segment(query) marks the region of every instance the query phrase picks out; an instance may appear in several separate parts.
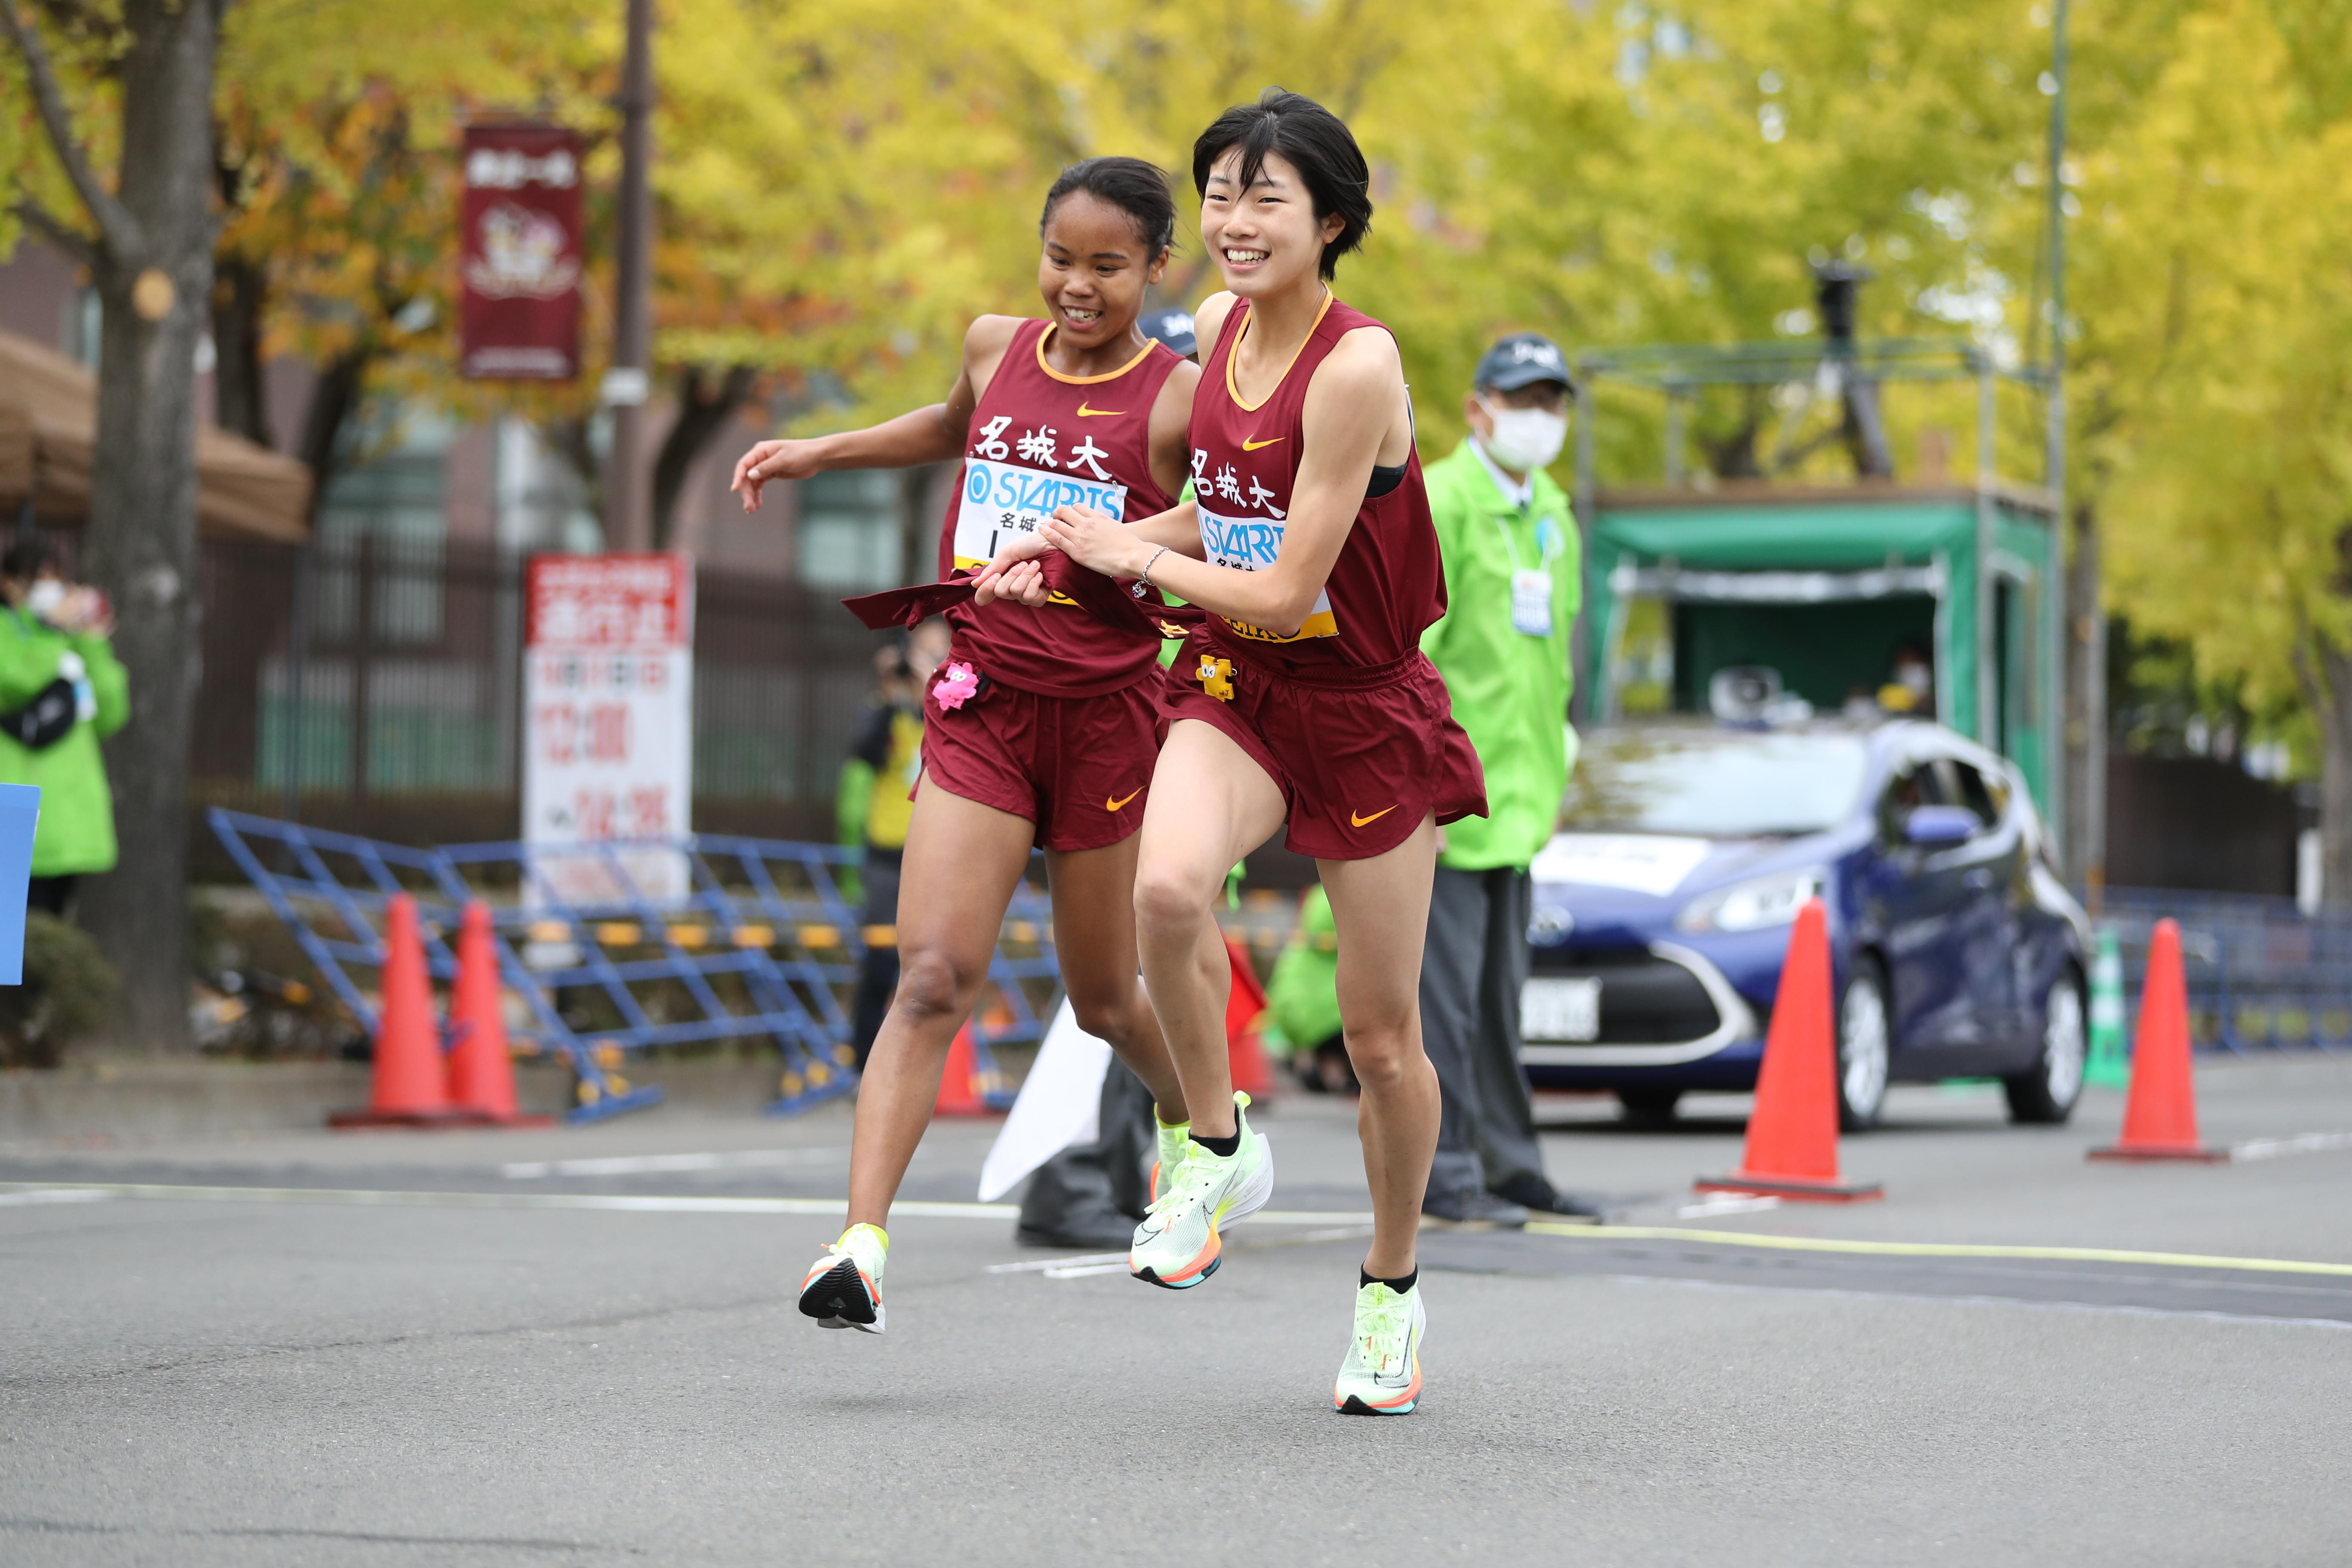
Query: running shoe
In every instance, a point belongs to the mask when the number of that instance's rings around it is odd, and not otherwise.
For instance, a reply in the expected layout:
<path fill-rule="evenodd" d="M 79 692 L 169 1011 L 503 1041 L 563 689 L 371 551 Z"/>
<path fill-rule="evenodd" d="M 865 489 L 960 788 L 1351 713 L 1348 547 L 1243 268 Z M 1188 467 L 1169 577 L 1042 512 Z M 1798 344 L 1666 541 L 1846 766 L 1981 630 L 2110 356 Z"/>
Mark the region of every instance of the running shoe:
<path fill-rule="evenodd" d="M 878 1291 L 887 1259 L 887 1236 L 880 1227 L 868 1224 L 853 1225 L 810 1267 L 800 1291 L 799 1310 L 825 1329 L 853 1328 L 876 1335 L 885 1332 L 885 1310 Z"/>
<path fill-rule="evenodd" d="M 1130 1271 L 1138 1278 L 1167 1289 L 1190 1289 L 1214 1272 L 1220 1262 L 1220 1229 L 1264 1207 L 1272 1192 L 1272 1162 L 1266 1140 L 1249 1127 L 1245 1113 L 1249 1096 L 1234 1093 L 1239 1145 L 1234 1156 L 1220 1156 L 1192 1140 L 1171 1176 L 1165 1173 L 1144 1220 L 1136 1228 L 1129 1256 Z"/>
<path fill-rule="evenodd" d="M 1354 1336 L 1334 1386 L 1334 1409 L 1346 1414 L 1384 1415 L 1405 1415 L 1415 1409 L 1422 1382 L 1417 1354 L 1425 1331 L 1425 1316 L 1418 1284 L 1402 1295 L 1376 1280 L 1359 1289 L 1355 1310 Z"/>
<path fill-rule="evenodd" d="M 1190 1121 L 1171 1126 L 1159 1121 L 1155 1110 L 1154 1122 L 1157 1138 L 1158 1155 L 1150 1173 L 1150 1200 L 1157 1200 L 1162 1172 L 1173 1173 L 1181 1163 L 1190 1142 Z"/>

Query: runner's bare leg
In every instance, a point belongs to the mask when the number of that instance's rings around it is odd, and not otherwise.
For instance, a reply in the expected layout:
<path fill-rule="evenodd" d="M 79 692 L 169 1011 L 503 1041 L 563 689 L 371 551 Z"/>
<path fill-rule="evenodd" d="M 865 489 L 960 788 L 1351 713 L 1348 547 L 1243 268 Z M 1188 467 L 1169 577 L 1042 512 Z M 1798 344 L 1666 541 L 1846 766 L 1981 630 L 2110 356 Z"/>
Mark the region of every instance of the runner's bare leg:
<path fill-rule="evenodd" d="M 1275 783 L 1230 737 L 1203 721 L 1178 720 L 1160 752 L 1141 832 L 1134 894 L 1139 947 L 1146 984 L 1188 1106 L 1194 1137 L 1230 1137 L 1236 1130 L 1224 1016 L 1231 975 L 1213 910 L 1232 867 L 1281 827 L 1286 805 Z"/>
<path fill-rule="evenodd" d="M 1364 861 L 1318 860 L 1318 870 L 1332 908 L 1338 947 L 1337 989 L 1347 1050 L 1361 1086 L 1359 1125 L 1374 1212 L 1375 1235 L 1363 1266 L 1375 1279 L 1399 1279 L 1413 1271 L 1421 1209 L 1441 1121 L 1439 1087 L 1422 1040 L 1418 987 L 1435 858 L 1436 833 L 1433 816 L 1398 847 Z"/>
<path fill-rule="evenodd" d="M 972 1009 L 995 952 L 1005 910 L 1028 862 L 1035 829 L 1033 821 L 952 795 L 927 777 L 917 791 L 903 857 L 898 927 L 901 975 L 888 1012 L 877 1035 L 856 1098 L 847 1221 L 886 1226 L 891 1204 L 934 1110 L 950 1042 Z"/>
<path fill-rule="evenodd" d="M 1133 888 L 1140 831 L 1116 844 L 1085 851 L 1047 851 L 1046 863 L 1053 901 L 1055 955 L 1076 1022 L 1083 1030 L 1108 1043 L 1152 1092 L 1161 1121 L 1171 1126 L 1186 1121 L 1186 1102 L 1156 1015 L 1139 978 Z"/>

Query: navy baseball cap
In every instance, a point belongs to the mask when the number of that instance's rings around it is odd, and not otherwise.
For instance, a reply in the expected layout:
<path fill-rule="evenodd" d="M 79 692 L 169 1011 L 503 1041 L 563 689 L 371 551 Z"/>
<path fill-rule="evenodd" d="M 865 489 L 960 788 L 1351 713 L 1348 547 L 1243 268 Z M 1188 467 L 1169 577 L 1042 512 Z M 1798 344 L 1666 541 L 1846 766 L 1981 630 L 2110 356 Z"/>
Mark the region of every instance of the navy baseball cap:
<path fill-rule="evenodd" d="M 1552 382 L 1573 387 L 1566 359 L 1559 346 L 1540 334 L 1528 332 L 1509 335 L 1496 342 L 1479 360 L 1474 378 L 1474 387 L 1511 392 L 1537 383 Z"/>
<path fill-rule="evenodd" d="M 1197 352 L 1194 318 L 1191 312 L 1181 309 L 1171 309 L 1144 314 L 1137 322 L 1145 335 L 1160 342 L 1181 356 L 1191 356 Z"/>

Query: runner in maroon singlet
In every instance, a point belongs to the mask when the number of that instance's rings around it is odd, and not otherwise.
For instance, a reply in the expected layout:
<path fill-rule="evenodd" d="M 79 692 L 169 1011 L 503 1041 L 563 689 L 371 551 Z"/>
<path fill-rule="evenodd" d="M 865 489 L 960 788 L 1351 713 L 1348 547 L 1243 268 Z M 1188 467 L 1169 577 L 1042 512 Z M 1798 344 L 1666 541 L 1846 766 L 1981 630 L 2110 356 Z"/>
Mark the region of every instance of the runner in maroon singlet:
<path fill-rule="evenodd" d="M 1194 956 L 1229 867 L 1287 822 L 1289 846 L 1317 858 L 1339 931 L 1338 990 L 1347 1047 L 1363 1088 L 1360 1121 L 1376 1231 L 1360 1278 L 1354 1333 L 1333 1394 L 1337 1409 L 1402 1415 L 1417 1402 L 1423 1313 L 1413 1245 L 1440 1118 L 1437 1082 L 1421 1045 L 1417 986 L 1439 826 L 1486 810 L 1479 763 L 1418 640 L 1445 607 L 1443 566 L 1422 480 L 1398 348 L 1385 327 L 1333 299 L 1328 281 L 1369 226 L 1368 168 L 1344 124 L 1308 100 L 1271 89 L 1256 104 L 1228 110 L 1195 143 L 1204 242 L 1229 288 L 1196 313 L 1207 355 L 1189 430 L 1194 501 L 1131 523 L 1076 505 L 992 563 L 982 588 L 1035 601 L 1044 588 L 1036 551 L 1051 545 L 1098 573 L 1146 581 L 1211 612 L 1169 671 L 1170 734 L 1159 759 L 1135 887 L 1146 978 L 1193 1113 L 1192 1147 L 1137 1233 L 1129 1267 L 1151 1284 L 1196 1286 L 1218 1265 L 1220 1227 L 1266 1202 L 1272 1162 L 1230 1089 L 1220 986 Z"/>
<path fill-rule="evenodd" d="M 1184 1102 L 1153 1012 L 1138 981 L 1132 894 L 1136 846 L 1160 737 L 1158 637 L 1117 630 L 1072 603 L 969 602 L 950 611 L 953 646 L 926 694 L 922 770 L 904 853 L 898 926 L 902 976 L 859 1087 L 851 1166 L 848 1228 L 803 1279 L 801 1310 L 826 1326 L 882 1331 L 879 1286 L 890 1205 L 937 1100 L 946 1052 L 984 984 L 1006 907 L 1034 845 L 1046 850 L 1061 974 L 1079 1026 L 1109 1043 L 1153 1091 L 1171 1163 L 1183 1151 Z M 940 575 L 984 564 L 1007 541 L 1075 501 L 1133 518 L 1168 510 L 1186 474 L 1185 429 L 1199 370 L 1138 330 L 1139 309 L 1169 257 L 1175 211 L 1165 174 L 1138 159 L 1097 157 L 1066 170 L 1045 200 L 1039 278 L 1047 320 L 981 316 L 967 331 L 962 371 L 946 401 L 864 430 L 810 440 L 761 442 L 737 467 L 736 486 L 755 509 L 763 482 L 837 469 L 964 460 L 940 542 Z"/>

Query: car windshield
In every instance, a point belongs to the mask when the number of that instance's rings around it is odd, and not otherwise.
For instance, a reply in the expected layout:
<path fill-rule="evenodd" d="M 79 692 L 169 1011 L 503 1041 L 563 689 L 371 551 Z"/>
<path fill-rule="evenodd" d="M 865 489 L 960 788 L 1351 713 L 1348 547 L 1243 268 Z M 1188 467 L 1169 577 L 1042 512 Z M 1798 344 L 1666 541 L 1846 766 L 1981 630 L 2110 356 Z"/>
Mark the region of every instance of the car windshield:
<path fill-rule="evenodd" d="M 1587 831 L 1612 830 L 1717 837 L 1806 835 L 1831 827 L 1854 810 L 1864 783 L 1868 755 L 1863 738 L 1848 733 L 1638 729 L 1597 731 L 1586 739 L 1564 805 L 1562 826 Z"/>

